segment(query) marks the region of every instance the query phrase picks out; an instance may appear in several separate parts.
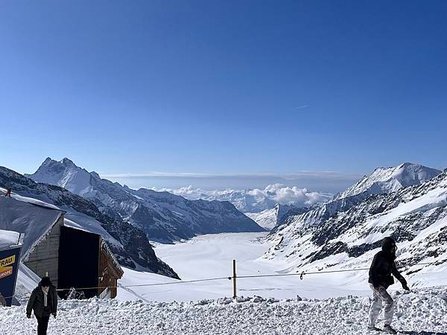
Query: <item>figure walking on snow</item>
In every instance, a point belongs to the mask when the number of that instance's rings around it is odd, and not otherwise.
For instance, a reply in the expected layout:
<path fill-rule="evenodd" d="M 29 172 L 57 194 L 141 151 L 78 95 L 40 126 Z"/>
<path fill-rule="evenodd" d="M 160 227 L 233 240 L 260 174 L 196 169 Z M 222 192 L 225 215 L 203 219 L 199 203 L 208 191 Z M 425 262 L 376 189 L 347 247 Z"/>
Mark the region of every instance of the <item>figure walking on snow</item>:
<path fill-rule="evenodd" d="M 375 327 L 377 319 L 382 307 L 382 301 L 385 305 L 384 312 L 384 319 L 385 319 L 383 331 L 394 334 L 396 334 L 396 332 L 391 326 L 395 306 L 392 298 L 387 291 L 387 288 L 394 283 L 392 275 L 398 279 L 401 282 L 403 289 L 408 290 L 407 282 L 397 269 L 395 263 L 396 253 L 397 247 L 395 241 L 390 237 L 385 237 L 382 242 L 382 251 L 379 251 L 374 257 L 369 272 L 369 280 L 370 286 L 373 291 L 373 299 L 369 314 L 369 323 L 368 328 L 372 330 L 380 330 Z"/>
<path fill-rule="evenodd" d="M 7 188 L 5 195 L 5 197 L 11 197 L 11 190 L 12 192 L 11 188 Z"/>
<path fill-rule="evenodd" d="M 55 287 L 52 284 L 49 277 L 43 277 L 38 286 L 33 291 L 28 302 L 26 312 L 28 318 L 31 318 L 31 313 L 33 309 L 38 322 L 37 335 L 46 335 L 48 326 L 49 318 L 51 314 L 56 318 L 57 308 L 57 296 Z"/>

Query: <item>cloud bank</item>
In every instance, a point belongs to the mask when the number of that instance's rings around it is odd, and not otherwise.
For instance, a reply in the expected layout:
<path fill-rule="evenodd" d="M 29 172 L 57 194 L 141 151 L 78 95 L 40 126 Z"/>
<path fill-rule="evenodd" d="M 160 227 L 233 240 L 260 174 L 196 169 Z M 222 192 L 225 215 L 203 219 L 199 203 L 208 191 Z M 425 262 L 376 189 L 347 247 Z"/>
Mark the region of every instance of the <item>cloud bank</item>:
<path fill-rule="evenodd" d="M 152 188 L 157 191 L 165 191 L 182 196 L 188 199 L 195 200 L 199 199 L 210 200 L 228 201 L 232 203 L 241 211 L 246 213 L 250 212 L 259 212 L 264 210 L 273 208 L 277 203 L 285 205 L 293 205 L 299 207 L 307 207 L 329 200 L 332 196 L 332 194 L 309 191 L 305 188 L 292 187 L 277 183 L 266 186 L 264 189 L 256 189 L 239 190 L 235 189 L 213 190 L 206 190 L 191 186 L 174 189 L 166 188 Z"/>

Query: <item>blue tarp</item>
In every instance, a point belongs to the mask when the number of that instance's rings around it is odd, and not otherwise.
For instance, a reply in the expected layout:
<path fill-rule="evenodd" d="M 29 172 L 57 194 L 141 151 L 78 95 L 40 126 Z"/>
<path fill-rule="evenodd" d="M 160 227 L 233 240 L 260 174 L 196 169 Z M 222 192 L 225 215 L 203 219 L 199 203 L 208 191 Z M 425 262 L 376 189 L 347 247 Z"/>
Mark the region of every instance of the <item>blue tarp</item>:
<path fill-rule="evenodd" d="M 6 306 L 11 306 L 13 296 L 14 296 L 19 266 L 20 260 L 20 255 L 21 247 L 11 247 L 11 248 L 0 250 L 0 295 L 1 293 L 0 300 L 3 296 Z"/>

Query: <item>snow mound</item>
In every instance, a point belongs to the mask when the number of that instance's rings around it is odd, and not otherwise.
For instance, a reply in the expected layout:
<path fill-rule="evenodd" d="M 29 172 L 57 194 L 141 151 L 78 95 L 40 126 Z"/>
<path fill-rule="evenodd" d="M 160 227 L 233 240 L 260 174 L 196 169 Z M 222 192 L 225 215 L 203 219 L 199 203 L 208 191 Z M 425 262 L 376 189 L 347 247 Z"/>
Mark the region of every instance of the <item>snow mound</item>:
<path fill-rule="evenodd" d="M 75 300 L 61 301 L 57 319 L 50 319 L 49 334 L 127 334 L 275 334 L 376 334 L 366 330 L 368 310 L 370 303 L 368 298 L 348 296 L 323 300 L 279 300 L 256 297 L 236 299 L 224 298 L 216 300 L 203 300 L 195 302 L 147 303 L 140 301 L 126 302 L 115 300 Z M 425 289 L 403 294 L 396 293 L 394 297 L 397 307 L 393 326 L 406 334 L 444 334 L 447 330 L 447 303 L 445 299 L 445 287 Z M 36 319 L 25 319 L 25 307 L 0 308 L 0 333 L 21 335 L 30 333 L 36 329 Z M 380 319 L 378 326 L 383 326 Z"/>

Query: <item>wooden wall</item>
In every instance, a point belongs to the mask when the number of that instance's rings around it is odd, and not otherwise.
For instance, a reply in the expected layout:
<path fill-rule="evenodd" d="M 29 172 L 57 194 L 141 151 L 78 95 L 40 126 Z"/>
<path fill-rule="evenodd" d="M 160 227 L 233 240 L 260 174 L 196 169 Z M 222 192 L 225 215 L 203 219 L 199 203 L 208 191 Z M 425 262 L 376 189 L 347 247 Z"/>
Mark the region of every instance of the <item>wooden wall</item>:
<path fill-rule="evenodd" d="M 117 294 L 117 280 L 122 277 L 123 273 L 122 270 L 113 257 L 105 242 L 101 239 L 100 245 L 99 262 L 99 268 L 98 275 L 99 273 L 98 284 L 99 287 L 108 287 L 98 289 L 98 296 L 103 297 L 115 298 Z"/>
<path fill-rule="evenodd" d="M 32 251 L 24 263 L 35 273 L 41 278 L 48 274 L 53 284 L 57 287 L 58 281 L 58 272 L 59 256 L 58 256 L 60 237 L 60 228 L 64 222 L 64 215 L 62 212 L 57 221 L 53 226 L 51 230 L 39 243 Z"/>

